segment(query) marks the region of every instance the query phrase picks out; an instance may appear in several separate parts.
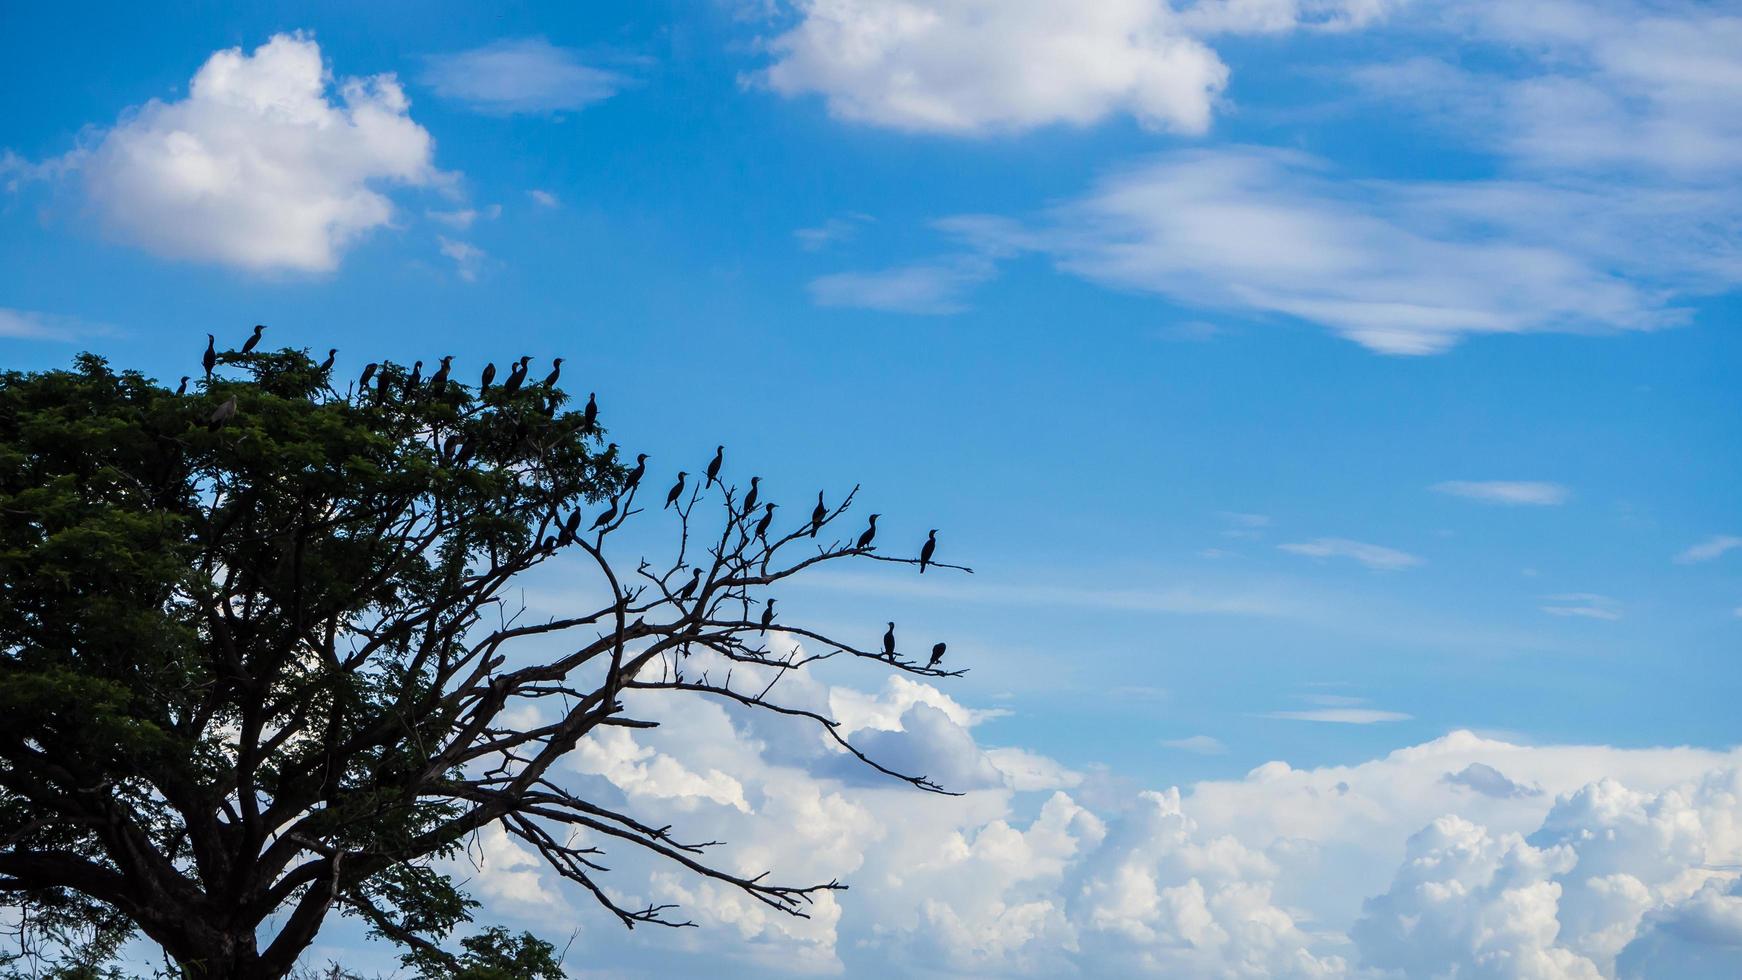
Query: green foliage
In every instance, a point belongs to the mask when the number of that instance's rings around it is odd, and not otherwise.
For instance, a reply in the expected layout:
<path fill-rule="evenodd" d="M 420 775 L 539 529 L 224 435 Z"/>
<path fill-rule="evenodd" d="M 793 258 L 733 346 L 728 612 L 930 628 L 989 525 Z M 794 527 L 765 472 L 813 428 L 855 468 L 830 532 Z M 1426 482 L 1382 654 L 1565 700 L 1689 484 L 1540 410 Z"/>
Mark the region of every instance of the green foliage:
<path fill-rule="evenodd" d="M 406 957 L 407 964 L 417 969 L 420 980 L 563 980 L 564 976 L 556 949 L 553 945 L 525 932 L 515 935 L 499 926 L 461 940 L 462 952 L 458 957 L 446 959 L 413 953 Z"/>

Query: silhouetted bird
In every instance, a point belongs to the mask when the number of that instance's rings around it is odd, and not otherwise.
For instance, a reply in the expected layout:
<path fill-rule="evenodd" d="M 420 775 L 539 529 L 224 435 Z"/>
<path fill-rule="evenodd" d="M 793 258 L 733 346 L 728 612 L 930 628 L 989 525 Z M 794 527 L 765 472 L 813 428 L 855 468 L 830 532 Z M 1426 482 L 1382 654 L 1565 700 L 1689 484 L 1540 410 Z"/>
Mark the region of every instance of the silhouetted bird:
<path fill-rule="evenodd" d="M 595 427 L 598 414 L 598 409 L 594 393 L 589 393 L 589 397 L 583 412 L 582 429 L 591 429 Z"/>
<path fill-rule="evenodd" d="M 468 436 L 463 442 L 453 464 L 454 468 L 463 468 L 471 459 L 475 450 L 475 442 Z"/>
<path fill-rule="evenodd" d="M 817 503 L 812 513 L 809 534 L 812 538 L 816 537 L 824 520 L 826 519 L 828 511 L 823 499 L 823 492 L 819 490 Z"/>
<path fill-rule="evenodd" d="M 497 369 L 493 362 L 487 363 L 482 373 L 479 391 L 480 396 L 487 392 L 497 373 Z"/>
<path fill-rule="evenodd" d="M 253 333 L 244 343 L 240 351 L 245 354 L 252 352 L 260 342 L 265 325 L 257 324 L 253 328 Z"/>
<path fill-rule="evenodd" d="M 520 358 L 518 362 L 511 368 L 509 376 L 503 386 L 505 393 L 511 394 L 518 390 L 524 382 L 531 358 L 528 354 Z"/>
<path fill-rule="evenodd" d="M 590 530 L 597 530 L 610 524 L 617 517 L 617 499 L 613 498 L 610 505 L 607 510 L 600 514 L 593 524 Z"/>
<path fill-rule="evenodd" d="M 369 362 L 362 373 L 358 385 L 359 392 L 365 389 L 377 370 L 379 365 L 375 362 Z"/>
<path fill-rule="evenodd" d="M 768 502 L 765 506 L 765 512 L 763 516 L 758 522 L 755 529 L 755 535 L 766 543 L 767 534 L 773 518 L 773 513 L 778 504 Z"/>
<path fill-rule="evenodd" d="M 215 409 L 210 416 L 207 424 L 209 429 L 214 431 L 225 425 L 235 417 L 238 410 L 236 398 L 232 395 Z"/>
<path fill-rule="evenodd" d="M 206 377 L 209 381 L 216 363 L 215 336 L 208 333 L 208 344 L 202 358 L 202 364 Z"/>
<path fill-rule="evenodd" d="M 451 361 L 455 358 L 452 354 L 441 358 L 441 365 L 430 380 L 430 386 L 433 392 L 439 395 L 445 392 L 445 387 L 450 374 Z"/>
<path fill-rule="evenodd" d="M 710 487 L 717 482 L 719 473 L 723 464 L 723 445 L 717 447 L 716 454 L 707 467 L 705 488 Z"/>
<path fill-rule="evenodd" d="M 669 509 L 679 498 L 685 489 L 685 481 L 688 473 L 684 471 L 679 471 L 676 481 L 668 492 L 665 505 L 665 509 Z"/>
<path fill-rule="evenodd" d="M 391 375 L 387 370 L 382 370 L 379 374 L 377 384 L 377 390 L 378 398 L 384 402 L 389 396 L 390 381 Z"/>
<path fill-rule="evenodd" d="M 412 399 L 421 383 L 421 372 L 422 360 L 414 361 L 413 369 L 407 377 L 405 383 L 402 397 L 406 400 Z"/>
<path fill-rule="evenodd" d="M 573 541 L 583 515 L 581 511 L 578 509 L 573 511 L 563 527 L 563 536 L 566 541 Z"/>
<path fill-rule="evenodd" d="M 329 353 L 322 363 L 318 366 L 318 370 L 324 375 L 330 373 L 336 361 L 336 348 L 329 349 Z"/>
<path fill-rule="evenodd" d="M 936 668 L 941 661 L 946 651 L 946 643 L 940 642 L 933 646 L 930 659 L 927 665 L 930 668 Z"/>
<path fill-rule="evenodd" d="M 560 376 L 561 368 L 564 358 L 557 357 L 553 359 L 553 368 L 544 380 L 543 385 L 548 388 L 555 386 Z"/>
<path fill-rule="evenodd" d="M 177 396 L 181 396 L 185 395 L 189 378 L 188 376 L 182 376 L 180 379 L 180 383 L 175 393 Z"/>
<path fill-rule="evenodd" d="M 896 658 L 896 645 L 894 628 L 895 624 L 889 621 L 887 630 L 883 638 L 883 652 L 885 657 L 892 660 Z"/>
<path fill-rule="evenodd" d="M 618 450 L 618 444 L 614 442 L 610 442 L 606 447 L 602 454 L 606 459 L 614 461 Z"/>
<path fill-rule="evenodd" d="M 774 609 L 775 599 L 769 598 L 760 617 L 761 633 L 766 634 L 774 619 Z"/>
<path fill-rule="evenodd" d="M 700 584 L 702 571 L 699 567 L 694 570 L 693 578 L 681 588 L 677 595 L 678 600 L 687 600 L 693 596 Z"/>
<path fill-rule="evenodd" d="M 758 497 L 759 489 L 759 482 L 760 478 L 753 476 L 750 481 L 750 485 L 745 497 L 743 506 L 744 512 L 747 515 L 754 510 Z"/>
<path fill-rule="evenodd" d="M 856 546 L 857 550 L 869 550 L 875 537 L 877 528 L 876 523 L 880 515 L 873 514 L 869 516 L 868 526 L 858 539 Z"/>
<path fill-rule="evenodd" d="M 936 549 L 936 529 L 931 529 L 928 538 L 921 548 L 919 562 L 919 570 L 922 575 L 930 563 Z"/>
<path fill-rule="evenodd" d="M 645 473 L 646 468 L 645 464 L 649 456 L 642 452 L 637 458 L 637 464 L 627 475 L 625 479 L 625 490 L 631 490 L 637 487 Z"/>

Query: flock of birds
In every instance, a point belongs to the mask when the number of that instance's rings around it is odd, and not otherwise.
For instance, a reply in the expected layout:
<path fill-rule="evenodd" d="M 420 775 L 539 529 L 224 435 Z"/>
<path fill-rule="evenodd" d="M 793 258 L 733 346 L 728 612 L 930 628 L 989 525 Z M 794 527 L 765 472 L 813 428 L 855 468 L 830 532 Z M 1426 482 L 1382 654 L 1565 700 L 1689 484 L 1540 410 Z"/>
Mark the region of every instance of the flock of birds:
<path fill-rule="evenodd" d="M 374 379 L 381 398 L 390 394 L 390 377 L 376 361 L 366 364 L 357 386 L 363 392 Z M 532 356 L 523 356 L 513 362 L 500 390 L 512 395 L 525 385 Z M 208 416 L 208 428 L 215 430 L 230 422 L 238 412 L 236 396 L 231 395 Z M 873 513 L 855 543 L 854 551 L 872 552 L 880 514 Z M 720 444 L 705 470 L 705 490 L 721 483 L 719 478 L 724 462 L 724 446 Z M 830 513 L 820 490 L 806 533 L 815 539 Z M 937 529 L 931 529 L 920 550 L 918 564 L 921 575 L 932 564 L 937 546 Z M 443 391 L 450 377 L 452 355 L 444 356 L 427 383 L 432 390 Z M 626 476 L 622 492 L 627 494 L 638 486 L 646 471 L 647 454 L 642 453 Z M 761 478 L 752 476 L 741 506 L 746 519 L 757 508 Z M 755 537 L 765 542 L 778 504 L 766 501 L 763 514 L 754 527 Z M 689 472 L 680 470 L 665 499 L 664 510 L 673 507 L 684 493 Z M 201 365 L 209 382 L 218 359 L 214 334 L 209 334 Z M 405 377 L 403 391 L 408 398 L 423 386 L 421 359 Z M 609 526 L 617 518 L 618 498 L 614 496 L 608 508 L 597 517 L 589 530 L 596 531 Z M 890 621 L 883 637 L 883 657 L 892 661 L 897 660 L 895 623 Z M 679 601 L 689 601 L 701 584 L 702 569 L 696 568 L 692 577 L 676 594 Z M 595 394 L 590 393 L 583 414 L 582 429 L 592 429 L 597 419 L 598 409 Z M 267 326 L 257 323 L 239 351 L 244 355 L 255 351 Z M 562 526 L 562 541 L 573 541 L 583 515 L 576 510 Z M 486 365 L 480 378 L 479 395 L 489 391 L 499 372 L 493 362 Z M 553 389 L 560 378 L 564 358 L 556 356 L 542 386 Z M 768 598 L 759 622 L 764 634 L 774 623 L 774 598 Z M 934 644 L 927 667 L 935 670 L 946 652 L 945 642 Z M 335 363 L 337 350 L 333 347 L 317 369 L 329 375 Z M 185 395 L 190 376 L 182 376 L 175 394 Z M 612 443 L 606 453 L 614 452 L 616 444 Z"/>

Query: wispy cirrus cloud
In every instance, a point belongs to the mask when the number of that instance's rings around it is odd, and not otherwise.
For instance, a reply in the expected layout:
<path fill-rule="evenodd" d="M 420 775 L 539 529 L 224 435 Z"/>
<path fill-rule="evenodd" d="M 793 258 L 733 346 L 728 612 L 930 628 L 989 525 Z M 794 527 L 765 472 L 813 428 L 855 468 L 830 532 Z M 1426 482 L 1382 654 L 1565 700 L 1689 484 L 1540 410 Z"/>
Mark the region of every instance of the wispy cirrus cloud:
<path fill-rule="evenodd" d="M 1698 544 L 1689 547 L 1677 555 L 1674 560 L 1677 564 L 1691 564 L 1714 560 L 1735 549 L 1742 548 L 1742 537 L 1730 535 L 1718 535 Z"/>
<path fill-rule="evenodd" d="M 585 63 L 578 51 L 553 45 L 542 37 L 499 40 L 470 50 L 428 57 L 421 80 L 443 98 L 456 101 L 477 112 L 493 115 L 538 114 L 577 110 L 612 97 L 630 82 L 626 76 Z"/>
<path fill-rule="evenodd" d="M 1439 493 L 1490 503 L 1514 506 L 1553 506 L 1565 503 L 1571 492 L 1561 484 L 1532 481 L 1446 481 L 1434 485 L 1431 489 Z"/>
<path fill-rule="evenodd" d="M 1217 755 L 1226 754 L 1227 748 L 1220 740 L 1208 735 L 1199 734 L 1181 738 L 1164 740 L 1160 744 L 1164 747 L 1204 755 Z"/>
<path fill-rule="evenodd" d="M 1318 708 L 1314 709 L 1277 711 L 1267 713 L 1264 717 L 1283 720 L 1292 720 L 1325 723 L 1362 725 L 1411 720 L 1413 716 L 1405 713 L 1367 708 Z"/>
<path fill-rule="evenodd" d="M 1342 538 L 1324 537 L 1305 542 L 1278 544 L 1279 550 L 1294 554 L 1316 558 L 1344 558 L 1353 560 L 1371 569 L 1386 571 L 1397 570 L 1422 564 L 1425 559 L 1393 548 Z"/>
<path fill-rule="evenodd" d="M 75 317 L 34 311 L 0 307 L 0 338 L 31 340 L 70 341 L 83 336 L 109 333 L 112 329 L 106 325 L 92 322 Z"/>
<path fill-rule="evenodd" d="M 1619 620 L 1622 616 L 1621 604 L 1615 598 L 1593 593 L 1562 593 L 1543 597 L 1544 604 L 1539 607 L 1543 612 L 1554 616 L 1612 621 Z"/>

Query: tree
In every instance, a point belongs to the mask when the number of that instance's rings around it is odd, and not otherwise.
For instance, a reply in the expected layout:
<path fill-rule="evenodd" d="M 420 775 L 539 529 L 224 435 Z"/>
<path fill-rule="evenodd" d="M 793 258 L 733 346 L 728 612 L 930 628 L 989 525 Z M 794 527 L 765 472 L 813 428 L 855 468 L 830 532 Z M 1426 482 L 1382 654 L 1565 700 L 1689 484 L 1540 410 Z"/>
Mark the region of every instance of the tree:
<path fill-rule="evenodd" d="M 606 445 L 592 404 L 578 413 L 552 384 L 500 384 L 483 391 L 384 362 L 366 385 L 338 384 L 303 351 L 219 352 L 217 372 L 183 396 L 85 353 L 70 370 L 0 376 L 0 890 L 17 909 L 19 947 L 108 953 L 135 931 L 157 943 L 184 978 L 285 977 L 330 914 L 358 916 L 430 977 L 536 976 L 551 949 L 531 937 L 487 931 L 455 954 L 444 943 L 477 907 L 439 867 L 479 831 L 497 824 L 626 925 L 688 925 L 672 906 L 624 907 L 600 885 L 606 848 L 635 848 L 796 916 L 835 882 L 783 885 L 724 871 L 711 843 L 690 842 L 653 817 L 610 809 L 567 788 L 553 765 L 601 726 L 654 727 L 624 709 L 624 691 L 712 700 L 807 720 L 863 763 L 926 791 L 944 792 L 921 774 L 896 774 L 855 749 L 826 714 L 780 702 L 778 678 L 839 654 L 934 678 L 960 673 L 855 645 L 791 622 L 772 625 L 797 643 L 776 654 L 762 620 L 770 588 L 825 563 L 847 560 L 918 564 L 835 534 L 858 489 L 803 523 L 761 523 L 771 511 L 725 483 L 692 479 L 668 510 L 641 501 L 662 494 Z M 589 569 L 599 602 L 558 618 L 533 621 L 510 599 L 528 572 L 560 557 Z M 672 524 L 671 556 L 625 563 L 617 554 L 620 529 L 643 513 Z M 689 669 L 692 652 L 773 679 L 765 685 Z M 543 720 L 515 725 L 531 704 Z"/>

